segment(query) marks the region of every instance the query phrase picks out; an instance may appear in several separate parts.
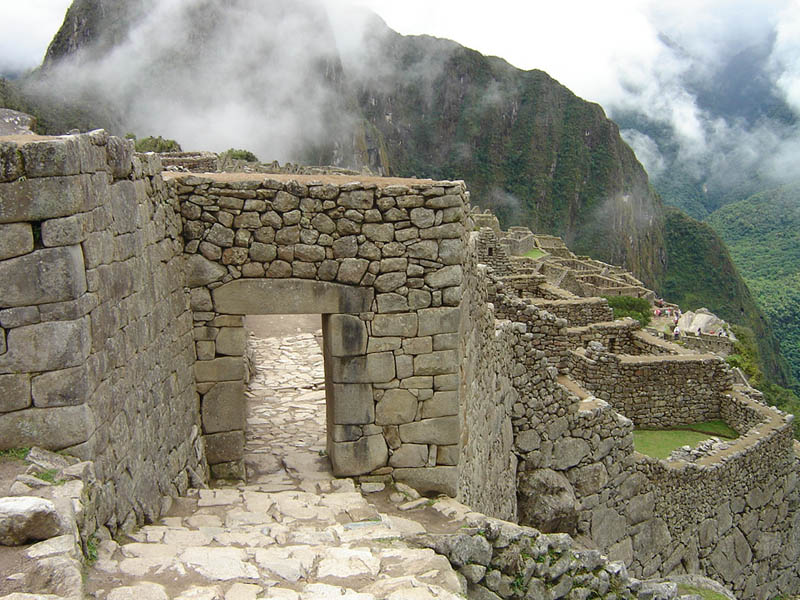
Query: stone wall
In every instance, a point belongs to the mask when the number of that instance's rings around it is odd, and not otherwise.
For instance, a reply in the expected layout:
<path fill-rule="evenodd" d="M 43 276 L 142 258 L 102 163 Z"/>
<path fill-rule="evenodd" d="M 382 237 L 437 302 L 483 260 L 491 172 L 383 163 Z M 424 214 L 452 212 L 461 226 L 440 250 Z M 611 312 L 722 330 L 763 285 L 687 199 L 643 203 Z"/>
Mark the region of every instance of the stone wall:
<path fill-rule="evenodd" d="M 160 177 L 161 167 L 155 155 L 134 155 L 132 143 L 99 132 L 55 138 L 32 137 L 23 141 L 0 140 L 0 316 L 0 446 L 7 448 L 37 445 L 94 461 L 98 481 L 97 494 L 89 505 L 99 526 L 128 529 L 160 514 L 162 497 L 185 493 L 191 477 L 202 479 L 204 470 L 199 433 L 199 418 L 192 366 L 195 359 L 191 316 L 184 286 L 180 219 Z"/>
<path fill-rule="evenodd" d="M 513 448 L 513 432 L 510 418 L 513 406 L 519 401 L 513 380 L 515 361 L 509 350 L 514 347 L 516 333 L 508 322 L 496 322 L 494 312 L 488 304 L 487 266 L 476 264 L 476 253 L 468 250 L 465 261 L 464 295 L 462 299 L 462 320 L 460 330 L 460 386 L 462 429 L 469 434 L 463 438 L 459 462 L 459 499 L 474 509 L 495 517 L 511 520 L 517 520 L 516 484 L 517 461 Z M 477 233 L 473 233 L 470 249 L 474 250 Z"/>
<path fill-rule="evenodd" d="M 322 313 L 328 420 L 328 449 L 336 475 L 390 474 L 424 491 L 456 492 L 461 423 L 459 415 L 459 325 L 467 210 L 465 186 L 459 182 L 362 183 L 327 176 L 325 183 L 312 177 L 286 176 L 281 179 L 223 174 L 215 177 L 174 176 L 171 188 L 181 207 L 185 248 L 192 270 L 189 275 L 198 359 L 196 366 L 198 389 L 202 397 L 203 425 L 213 475 L 224 477 L 242 475 L 244 350 L 241 315 L 273 313 Z"/>
<path fill-rule="evenodd" d="M 538 307 L 566 320 L 571 327 L 578 327 L 600 322 L 613 321 L 613 312 L 606 299 L 597 297 L 579 298 L 565 300 L 543 300 L 535 299 L 534 301 Z"/>
<path fill-rule="evenodd" d="M 619 411 L 634 422 L 637 427 L 665 428 L 719 418 L 721 398 L 731 389 L 732 381 L 730 369 L 724 361 L 714 355 L 685 355 L 633 356 L 608 353 L 600 343 L 592 341 L 586 349 L 579 348 L 570 352 L 570 375 L 585 388 L 610 403 Z"/>

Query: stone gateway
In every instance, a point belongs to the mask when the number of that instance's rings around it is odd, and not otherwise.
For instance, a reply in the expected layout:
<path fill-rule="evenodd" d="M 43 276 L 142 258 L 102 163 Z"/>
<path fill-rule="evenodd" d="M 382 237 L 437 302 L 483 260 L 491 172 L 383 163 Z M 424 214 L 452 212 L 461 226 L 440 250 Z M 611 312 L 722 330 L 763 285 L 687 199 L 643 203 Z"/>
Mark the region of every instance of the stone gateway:
<path fill-rule="evenodd" d="M 244 478 L 245 387 L 249 374 L 245 315 L 322 314 L 328 453 L 335 475 L 394 478 L 428 494 L 447 494 L 492 517 L 577 536 L 640 578 L 699 572 L 723 583 L 745 599 L 800 592 L 800 494 L 791 416 L 766 406 L 757 391 L 736 382 L 724 360 L 651 336 L 631 320 L 615 320 L 602 295 L 624 294 L 653 299 L 653 293 L 623 269 L 574 255 L 558 239 L 517 228 L 504 234 L 490 215 L 473 214 L 463 182 L 383 179 L 357 176 L 164 173 L 157 155 L 133 153 L 132 143 L 99 131 L 69 136 L 0 138 L 0 447 L 39 446 L 93 462 L 95 473 L 82 512 L 84 538 L 102 525 L 117 534 L 158 518 L 171 498 L 212 478 Z M 729 444 L 712 444 L 662 461 L 634 452 L 633 427 L 665 427 L 718 417 L 741 434 Z M 533 249 L 541 250 L 537 259 L 518 256 Z M 501 553 L 503 536 L 490 540 Z"/>

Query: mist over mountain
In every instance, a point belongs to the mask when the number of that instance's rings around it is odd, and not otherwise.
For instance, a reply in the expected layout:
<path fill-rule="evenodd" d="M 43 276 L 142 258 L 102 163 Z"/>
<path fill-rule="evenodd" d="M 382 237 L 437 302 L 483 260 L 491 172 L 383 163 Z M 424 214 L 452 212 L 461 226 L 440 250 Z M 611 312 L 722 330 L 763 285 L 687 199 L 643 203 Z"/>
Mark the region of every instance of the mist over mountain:
<path fill-rule="evenodd" d="M 665 201 L 701 219 L 727 203 L 743 199 L 761 190 L 800 180 L 800 64 L 798 60 L 800 29 L 800 6 L 790 2 L 742 3 L 706 3 L 700 6 L 696 20 L 678 19 L 682 11 L 674 11 L 661 22 L 657 67 L 634 74 L 623 92 L 602 99 L 612 118 L 620 124 L 623 136 L 633 147 Z M 713 19 L 702 13 L 711 6 L 716 11 Z"/>
<path fill-rule="evenodd" d="M 248 148 L 263 159 L 370 169 L 380 174 L 467 180 L 474 204 L 494 209 L 504 226 L 521 225 L 563 237 L 574 250 L 630 269 L 657 291 L 668 281 L 706 280 L 702 269 L 718 269 L 728 289 L 746 290 L 720 241 L 702 247 L 695 262 L 679 260 L 686 238 L 670 234 L 662 203 L 651 187 L 644 169 L 600 106 L 583 100 L 540 70 L 523 71 L 498 58 L 487 57 L 453 42 L 426 36 L 400 36 L 372 13 L 349 8 L 337 0 L 139 0 L 119 3 L 113 0 L 74 0 L 41 68 L 13 84 L 0 82 L 0 104 L 38 115 L 41 132 L 59 133 L 72 128 L 104 127 L 117 134 L 160 135 L 178 140 L 185 149 Z M 741 300 L 736 317 L 755 331 L 770 374 L 783 384 L 787 381 L 773 334 L 749 296 Z M 703 303 L 713 310 L 723 310 L 729 298 L 705 284 Z"/>

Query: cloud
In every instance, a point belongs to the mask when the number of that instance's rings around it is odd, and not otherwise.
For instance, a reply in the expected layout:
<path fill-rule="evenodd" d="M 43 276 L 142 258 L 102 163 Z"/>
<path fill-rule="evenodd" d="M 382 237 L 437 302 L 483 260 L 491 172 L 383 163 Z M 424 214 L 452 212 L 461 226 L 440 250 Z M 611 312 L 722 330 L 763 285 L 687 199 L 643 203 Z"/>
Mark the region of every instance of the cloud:
<path fill-rule="evenodd" d="M 38 66 L 43 59 L 44 51 L 61 24 L 71 0 L 27 0 L 19 2 L 12 0 L 0 0 L 0 54 L 0 74 L 17 74 Z"/>

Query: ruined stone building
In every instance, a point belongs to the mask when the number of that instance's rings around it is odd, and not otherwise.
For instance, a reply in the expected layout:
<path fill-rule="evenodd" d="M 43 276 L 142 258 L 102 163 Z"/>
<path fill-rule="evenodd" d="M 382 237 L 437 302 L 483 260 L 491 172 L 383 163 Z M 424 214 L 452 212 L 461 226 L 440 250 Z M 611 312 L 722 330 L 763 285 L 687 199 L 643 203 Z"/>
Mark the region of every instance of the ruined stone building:
<path fill-rule="evenodd" d="M 623 269 L 572 254 L 559 239 L 515 229 L 502 233 L 490 216 L 472 213 L 463 182 L 383 179 L 351 176 L 163 173 L 157 156 L 134 154 L 132 143 L 97 132 L 53 138 L 0 138 L 0 444 L 4 448 L 38 445 L 93 461 L 97 473 L 82 518 L 87 535 L 100 525 L 122 532 L 159 516 L 163 500 L 210 478 L 243 478 L 244 391 L 247 375 L 244 316 L 275 313 L 320 313 L 323 321 L 328 452 L 336 475 L 387 475 L 427 493 L 445 493 L 488 515 L 578 536 L 640 577 L 695 571 L 721 581 L 745 598 L 800 591 L 797 450 L 792 435 L 792 416 L 766 406 L 757 392 L 735 381 L 725 361 L 715 354 L 692 352 L 643 331 L 634 320 L 615 320 L 603 296 L 628 295 L 653 299 L 653 293 Z M 655 460 L 633 451 L 633 427 L 662 427 L 722 418 L 741 435 L 725 448 L 681 459 Z M 564 501 L 558 513 L 547 512 L 538 500 L 555 490 Z M 518 256 L 534 248 L 544 251 L 541 260 Z"/>

